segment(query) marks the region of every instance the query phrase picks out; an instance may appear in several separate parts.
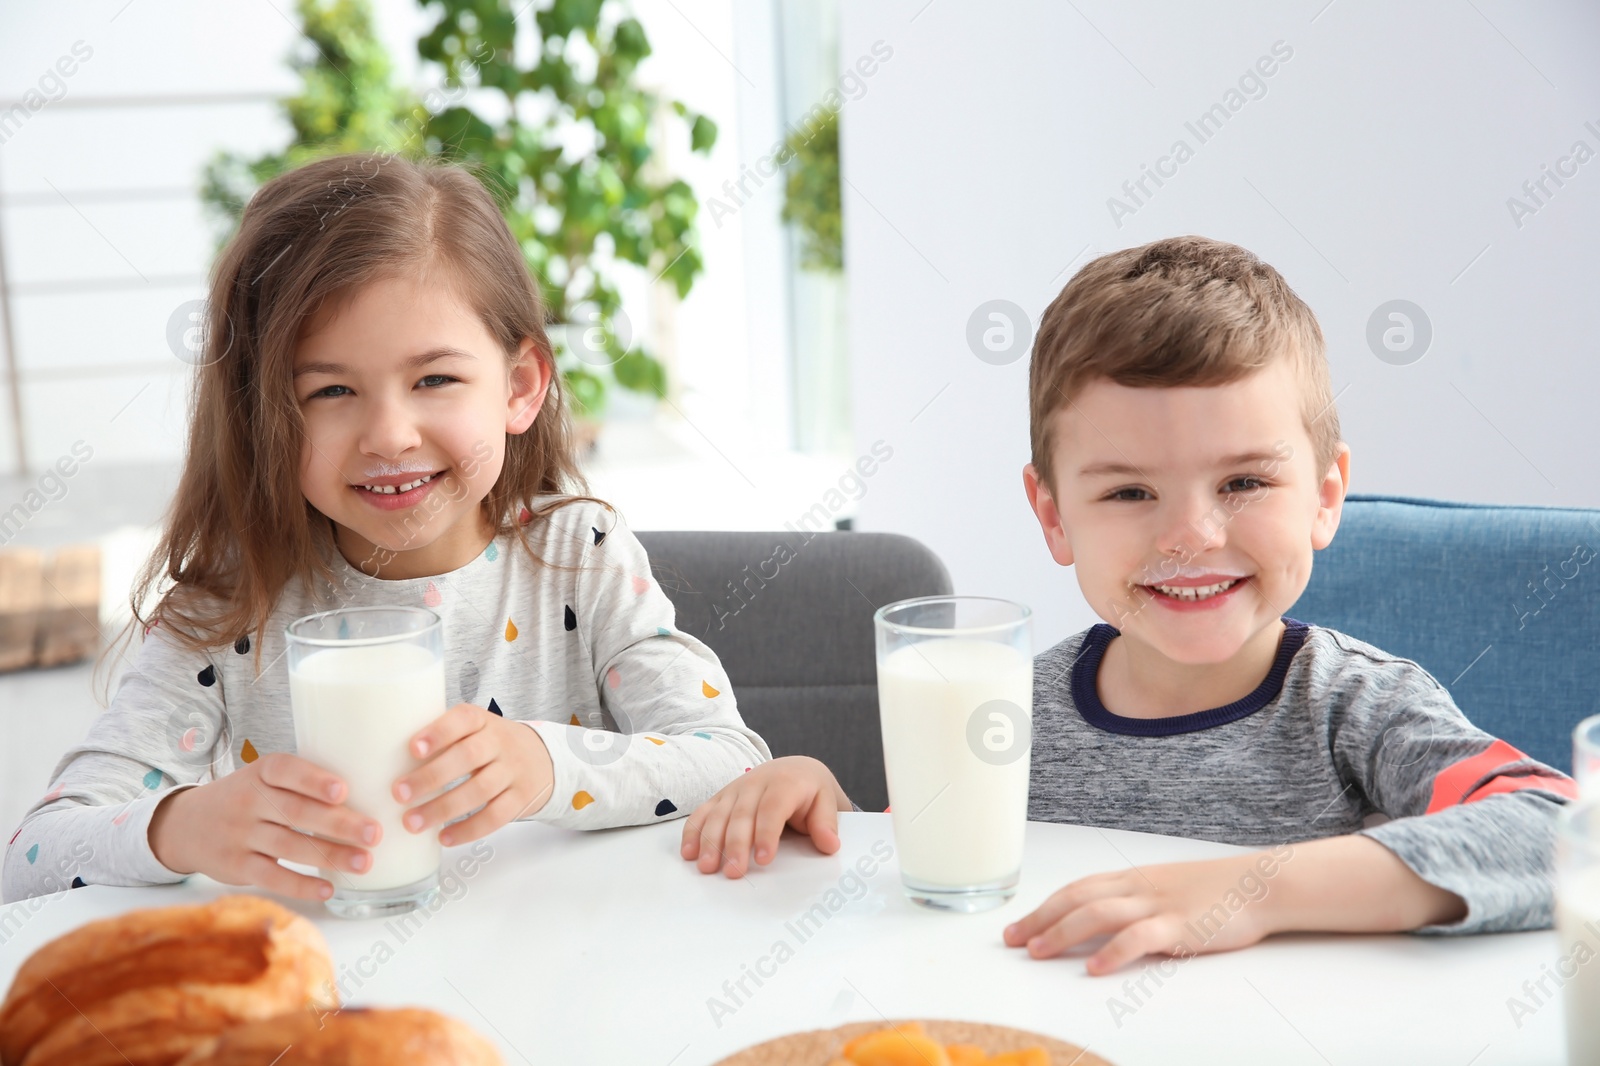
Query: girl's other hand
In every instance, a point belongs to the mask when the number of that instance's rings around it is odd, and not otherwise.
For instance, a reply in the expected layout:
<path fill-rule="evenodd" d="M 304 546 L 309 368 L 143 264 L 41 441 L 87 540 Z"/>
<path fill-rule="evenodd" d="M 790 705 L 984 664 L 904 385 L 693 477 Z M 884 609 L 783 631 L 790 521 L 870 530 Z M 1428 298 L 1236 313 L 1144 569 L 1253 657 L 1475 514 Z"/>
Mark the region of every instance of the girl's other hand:
<path fill-rule="evenodd" d="M 371 854 L 364 849 L 377 843 L 382 833 L 377 822 L 344 806 L 348 788 L 337 776 L 296 755 L 272 752 L 206 785 L 174 791 L 158 805 L 149 823 L 148 841 L 157 860 L 176 873 L 202 873 L 225 884 L 255 886 L 293 899 L 322 900 L 332 895 L 333 886 L 328 880 L 295 872 L 279 865 L 278 860 L 359 873 L 371 868 Z"/>
<path fill-rule="evenodd" d="M 796 756 L 770 760 L 741 775 L 698 808 L 685 821 L 680 852 L 686 861 L 698 860 L 698 870 L 709 875 L 722 869 L 728 878 L 737 878 L 748 870 L 753 846 L 755 862 L 764 866 L 773 860 L 785 824 L 811 837 L 819 852 L 831 854 L 840 848 L 837 812 L 852 810 L 852 804 L 824 763 L 810 757 Z"/>

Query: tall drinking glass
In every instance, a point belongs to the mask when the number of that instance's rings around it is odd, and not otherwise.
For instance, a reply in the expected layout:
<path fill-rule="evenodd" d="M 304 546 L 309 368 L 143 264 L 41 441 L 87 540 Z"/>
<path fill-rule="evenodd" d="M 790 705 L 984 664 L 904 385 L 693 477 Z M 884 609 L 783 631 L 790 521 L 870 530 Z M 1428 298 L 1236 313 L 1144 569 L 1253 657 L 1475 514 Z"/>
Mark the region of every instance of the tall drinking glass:
<path fill-rule="evenodd" d="M 1556 972 L 1562 977 L 1567 1036 L 1568 1062 L 1574 1066 L 1589 1066 L 1600 1061 L 1600 803 L 1591 800 L 1565 805 L 1557 815 L 1556 924 L 1561 953 Z"/>
<path fill-rule="evenodd" d="M 1600 713 L 1582 720 L 1573 731 L 1573 777 L 1580 789 L 1580 794 L 1592 799 L 1600 799 Z"/>
<path fill-rule="evenodd" d="M 883 607 L 874 615 L 880 715 L 889 798 L 903 887 L 912 902 L 938 909 L 972 912 L 999 906 L 1015 895 L 1022 861 L 1030 767 L 1032 703 L 1031 611 L 1024 606 L 993 598 L 945 596 L 902 601 Z"/>
<path fill-rule="evenodd" d="M 420 764 L 409 752 L 408 739 L 446 710 L 441 619 L 423 607 L 379 607 L 344 608 L 303 617 L 287 626 L 290 690 L 298 755 L 340 776 L 348 786 L 347 806 L 381 825 L 380 840 L 370 849 L 372 868 L 359 874 L 326 867 L 319 872 L 335 886 L 326 908 L 340 917 L 363 918 L 399 914 L 429 902 L 437 892 L 441 850 L 437 832 L 411 833 L 400 824 L 405 806 L 392 798 L 394 781 Z"/>

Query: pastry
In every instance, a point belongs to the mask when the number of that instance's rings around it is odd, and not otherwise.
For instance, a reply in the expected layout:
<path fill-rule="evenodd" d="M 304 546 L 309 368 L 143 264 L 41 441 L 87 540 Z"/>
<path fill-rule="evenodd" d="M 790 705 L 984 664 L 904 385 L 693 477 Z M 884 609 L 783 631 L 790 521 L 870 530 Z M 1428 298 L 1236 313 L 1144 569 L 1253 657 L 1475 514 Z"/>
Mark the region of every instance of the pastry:
<path fill-rule="evenodd" d="M 229 895 L 206 904 L 140 910 L 87 924 L 43 946 L 22 964 L 0 1008 L 0 1066 L 169 1066 L 202 1042 L 237 1023 L 308 1008 L 326 1011 L 338 1006 L 332 963 L 323 937 L 313 924 L 275 903 L 249 895 Z"/>

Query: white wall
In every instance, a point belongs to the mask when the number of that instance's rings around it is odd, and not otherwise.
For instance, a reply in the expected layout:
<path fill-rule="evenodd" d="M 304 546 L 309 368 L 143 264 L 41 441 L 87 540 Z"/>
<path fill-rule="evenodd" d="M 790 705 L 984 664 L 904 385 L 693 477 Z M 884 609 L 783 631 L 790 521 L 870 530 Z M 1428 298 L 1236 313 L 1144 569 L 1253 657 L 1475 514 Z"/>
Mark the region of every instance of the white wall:
<path fill-rule="evenodd" d="M 1003 298 L 1021 307 L 1033 324 L 1073 271 L 1091 256 L 1173 234 L 1199 233 L 1244 244 L 1278 267 L 1321 318 L 1345 435 L 1353 447 L 1352 490 L 1487 502 L 1600 507 L 1600 435 L 1592 409 L 1600 381 L 1592 313 L 1600 216 L 1600 155 L 1588 162 L 1518 227 L 1506 201 L 1582 141 L 1600 154 L 1600 69 L 1592 60 L 1600 9 L 1577 0 L 1531 6 L 1500 0 L 1384 4 L 1359 0 L 1142 4 L 910 0 L 844 7 L 843 55 L 846 62 L 883 40 L 894 53 L 845 112 L 842 137 L 856 445 L 883 438 L 896 449 L 860 506 L 858 528 L 907 532 L 932 546 L 949 564 L 959 591 L 1012 597 L 1035 607 L 1040 649 L 1095 621 L 1070 572 L 1050 562 L 1020 486 L 1028 451 L 1025 357 L 1002 367 L 979 361 L 965 341 L 968 318 L 982 302 Z M 1419 304 L 1434 327 L 1430 350 L 1411 366 L 1381 362 L 1365 342 L 1369 315 L 1392 298 Z M 1186 128 L 1280 40 L 1293 53 L 1205 144 Z M 1195 154 L 1118 225 L 1106 202 L 1182 137 Z"/>

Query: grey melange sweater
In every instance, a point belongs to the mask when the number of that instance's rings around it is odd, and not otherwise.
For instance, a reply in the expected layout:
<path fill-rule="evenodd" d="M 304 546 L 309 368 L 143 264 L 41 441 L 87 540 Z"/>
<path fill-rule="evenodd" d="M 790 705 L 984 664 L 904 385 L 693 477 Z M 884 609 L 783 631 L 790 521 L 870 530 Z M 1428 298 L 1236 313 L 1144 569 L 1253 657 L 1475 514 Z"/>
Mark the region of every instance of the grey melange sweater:
<path fill-rule="evenodd" d="M 539 731 L 555 765 L 554 793 L 529 819 L 578 830 L 648 823 L 685 815 L 743 772 L 772 756 L 763 739 L 744 724 L 720 662 L 702 642 L 676 628 L 673 605 L 655 581 L 645 550 L 616 514 L 592 502 L 574 501 L 527 526 L 530 543 L 546 565 L 535 565 L 510 535 L 496 537 L 475 560 L 447 574 L 407 580 L 378 580 L 331 553 L 334 587 L 284 591 L 258 650 L 247 637 L 204 653 L 185 650 L 158 626 L 146 633 L 107 710 L 98 717 L 85 740 L 60 758 L 49 791 L 29 812 L 6 848 L 0 897 L 9 901 L 85 885 L 151 885 L 184 879 L 158 862 L 148 843 L 148 824 L 157 804 L 175 789 L 208 782 L 268 753 L 295 751 L 283 627 L 303 614 L 335 606 L 423 604 L 442 616 L 447 701 L 474 704 Z"/>
<path fill-rule="evenodd" d="M 1396 657 L 1342 633 L 1285 618 L 1286 629 L 1270 674 L 1250 695 L 1230 705 L 1176 717 L 1148 719 L 1114 715 L 1101 704 L 1096 687 L 1097 668 L 1116 629 L 1101 623 L 1036 656 L 1030 819 L 1199 838 L 1247 846 L 1268 846 L 1359 832 L 1384 844 L 1424 880 L 1462 896 L 1469 910 L 1460 923 L 1423 927 L 1423 933 L 1470 933 L 1548 928 L 1552 923 L 1554 814 L 1577 791 L 1571 779 L 1471 725 L 1441 685 L 1415 662 Z M 1372 814 L 1393 819 L 1364 828 Z"/>

